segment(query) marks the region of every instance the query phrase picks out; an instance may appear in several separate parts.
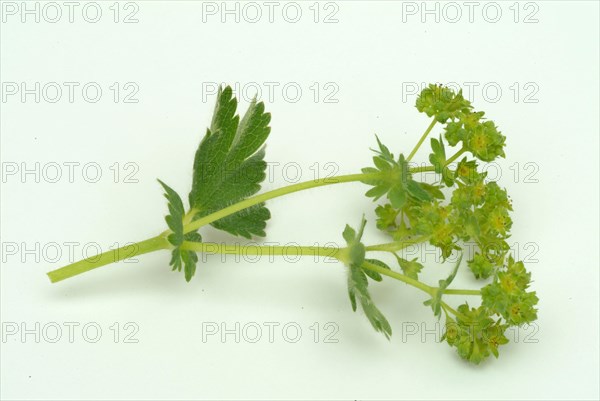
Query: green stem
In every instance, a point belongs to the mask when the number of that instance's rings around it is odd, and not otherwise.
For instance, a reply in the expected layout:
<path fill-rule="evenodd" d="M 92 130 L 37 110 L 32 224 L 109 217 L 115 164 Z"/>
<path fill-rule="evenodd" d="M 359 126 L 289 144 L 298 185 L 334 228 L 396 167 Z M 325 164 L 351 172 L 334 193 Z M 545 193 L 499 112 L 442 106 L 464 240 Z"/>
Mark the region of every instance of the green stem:
<path fill-rule="evenodd" d="M 228 244 L 222 244 L 203 242 L 196 242 L 184 241 L 180 247 L 183 250 L 199 252 L 210 254 L 224 254 L 270 256 L 321 256 L 334 258 L 338 257 L 343 248 L 308 246 L 298 246 L 294 245 L 286 246 L 271 246 Z"/>
<path fill-rule="evenodd" d="M 199 252 L 210 254 L 224 254 L 262 256 L 321 256 L 339 259 L 343 259 L 346 248 L 323 247 L 313 246 L 271 246 L 249 245 L 237 245 L 184 241 L 180 248 L 184 250 Z M 438 289 L 433 287 L 400 273 L 380 267 L 380 266 L 365 261 L 361 266 L 389 277 L 396 279 L 419 289 L 431 295 Z M 445 290 L 443 294 L 468 295 L 480 295 L 479 291 L 475 290 Z M 379 250 L 388 246 L 391 244 L 383 244 L 366 247 L 366 250 Z"/>
<path fill-rule="evenodd" d="M 279 197 L 293 193 L 313 188 L 341 183 L 358 182 L 379 176 L 379 173 L 371 173 L 367 174 L 364 173 L 360 174 L 352 174 L 307 181 L 272 190 L 249 198 L 189 223 L 184 222 L 184 233 L 195 231 L 201 227 L 257 204 Z M 432 171 L 436 168 L 432 166 L 424 166 L 409 169 L 413 173 Z M 193 208 L 185 216 L 189 216 L 199 212 Z"/>
<path fill-rule="evenodd" d="M 433 295 L 436 288 L 425 284 L 417 280 L 411 278 L 407 276 L 388 269 L 382 267 L 369 262 L 363 262 L 362 266 L 372 271 L 378 272 L 379 274 L 391 277 L 398 280 L 417 288 L 429 294 L 429 295 Z"/>
<path fill-rule="evenodd" d="M 140 255 L 163 249 L 169 249 L 170 245 L 165 236 L 160 235 L 137 243 L 131 244 L 112 250 L 103 253 L 74 263 L 47 273 L 52 283 L 58 282 L 102 266 Z"/>
<path fill-rule="evenodd" d="M 446 167 L 457 159 L 468 150 L 464 147 L 462 148 L 450 158 L 446 160 L 445 165 Z"/>
<path fill-rule="evenodd" d="M 420 236 L 422 237 L 417 237 L 389 243 L 367 246 L 365 248 L 366 251 L 396 252 L 400 250 L 404 249 L 412 245 L 418 244 L 428 240 L 430 236 Z"/>
<path fill-rule="evenodd" d="M 435 125 L 436 121 L 435 116 L 434 118 L 415 146 L 409 155 L 406 159 L 408 163 L 414 156 L 431 131 Z"/>
<path fill-rule="evenodd" d="M 467 295 L 480 296 L 481 294 L 480 290 L 476 290 L 450 289 L 445 289 L 444 291 L 444 295 Z"/>
<path fill-rule="evenodd" d="M 453 314 L 457 317 L 460 317 L 463 321 L 468 322 L 470 321 L 470 319 L 464 315 L 454 309 L 444 302 L 442 300 L 441 305 L 442 307 L 446 313 L 446 314 L 449 312 Z M 445 294 L 448 292 L 444 291 L 444 295 Z"/>
<path fill-rule="evenodd" d="M 256 245 L 240 246 L 235 246 L 223 244 L 209 243 L 201 243 L 184 241 L 180 248 L 183 250 L 211 253 L 215 254 L 258 255 L 262 255 L 279 256 L 283 255 L 290 256 L 322 256 L 336 258 L 338 259 L 343 258 L 343 251 L 347 248 L 333 248 L 310 246 L 260 246 Z M 404 282 L 422 290 L 429 294 L 433 294 L 434 288 L 427 285 L 402 274 L 389 270 L 368 262 L 364 262 L 362 266 L 368 269 Z"/>
<path fill-rule="evenodd" d="M 357 182 L 377 176 L 377 172 L 370 174 L 358 174 L 344 175 L 308 181 L 283 187 L 254 196 L 230 206 L 208 215 L 200 218 L 184 226 L 184 233 L 192 232 L 203 226 L 242 210 L 268 200 L 296 192 L 312 188 L 329 185 L 350 182 Z"/>
<path fill-rule="evenodd" d="M 426 172 L 430 172 L 435 171 L 435 166 L 427 165 L 429 166 L 415 167 L 410 169 L 410 172 L 414 174 L 415 173 Z"/>

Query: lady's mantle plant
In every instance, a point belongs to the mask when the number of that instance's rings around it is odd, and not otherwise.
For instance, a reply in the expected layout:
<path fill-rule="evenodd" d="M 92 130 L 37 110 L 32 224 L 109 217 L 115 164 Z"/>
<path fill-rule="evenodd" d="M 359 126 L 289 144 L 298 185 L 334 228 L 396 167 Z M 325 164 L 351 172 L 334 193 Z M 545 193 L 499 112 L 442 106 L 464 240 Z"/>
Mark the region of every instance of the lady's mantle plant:
<path fill-rule="evenodd" d="M 506 190 L 486 179 L 486 174 L 480 170 L 480 164 L 504 156 L 505 139 L 493 121 L 484 119 L 484 112 L 476 112 L 463 95 L 443 86 L 429 85 L 417 98 L 416 109 L 431 118 L 431 123 L 408 156 L 394 154 L 378 140 L 372 167 L 363 168 L 361 173 L 303 182 L 257 195 L 265 178 L 264 144 L 270 132 L 270 114 L 265 112 L 263 103 L 252 102 L 242 119 L 236 114 L 237 102 L 229 86 L 219 91 L 212 121 L 195 154 L 193 178 L 187 211 L 181 197 L 161 180 L 168 203 L 167 230 L 155 237 L 78 262 L 48 273 L 51 281 L 56 282 L 125 258 L 160 250 L 170 250 L 172 270 L 182 271 L 189 282 L 196 272 L 197 252 L 240 253 L 240 248 L 204 241 L 198 230 L 207 225 L 244 238 L 265 237 L 266 221 L 271 217 L 265 201 L 310 188 L 347 182 L 361 182 L 369 187 L 366 195 L 376 201 L 376 226 L 391 238 L 389 243 L 366 246 L 361 240 L 366 224 L 364 217 L 356 229 L 347 225 L 342 234 L 347 246 L 336 249 L 307 246 L 297 248 L 270 246 L 246 246 L 242 251 L 247 254 L 332 256 L 347 266 L 348 296 L 354 311 L 360 306 L 375 330 L 389 338 L 393 330 L 384 315 L 373 302 L 368 288 L 370 281 L 380 282 L 384 276 L 401 281 L 425 292 L 429 298 L 425 302 L 437 318 L 445 317 L 445 340 L 462 358 L 477 364 L 492 354 L 497 357 L 499 347 L 507 342 L 506 329 L 535 321 L 538 298 L 529 288 L 531 277 L 521 261 L 515 261 L 509 253 L 508 237 L 512 223 L 510 215 L 512 208 Z M 437 247 L 444 261 L 456 252 L 458 259 L 451 274 L 435 286 L 419 281 L 419 275 L 425 266 L 418 260 L 405 260 L 398 253 L 407 246 L 426 242 Z M 476 243 L 478 251 L 465 263 L 476 278 L 484 281 L 481 289 L 455 289 L 450 287 L 461 265 L 465 243 Z M 441 127 L 444 133 L 431 140 L 430 165 L 410 168 L 409 163 L 435 127 Z M 467 296 L 476 298 L 477 307 L 464 303 L 455 308 L 446 303 L 448 296 Z M 398 266 L 392 266 L 370 256 L 377 251 L 392 254 Z M 434 183 L 421 182 L 416 175 L 425 171 L 436 173 L 438 180 Z M 450 157 L 446 151 L 456 149 Z"/>

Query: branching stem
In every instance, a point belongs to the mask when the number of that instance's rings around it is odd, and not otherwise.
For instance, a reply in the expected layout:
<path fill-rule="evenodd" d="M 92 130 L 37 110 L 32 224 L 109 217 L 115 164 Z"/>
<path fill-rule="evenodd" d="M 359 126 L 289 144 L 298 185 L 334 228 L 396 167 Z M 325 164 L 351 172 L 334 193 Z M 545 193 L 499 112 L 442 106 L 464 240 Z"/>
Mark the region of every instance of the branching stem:
<path fill-rule="evenodd" d="M 363 173 L 337 176 L 303 182 L 283 187 L 257 195 L 193 221 L 192 217 L 196 214 L 197 210 L 191 210 L 184 216 L 184 233 L 191 232 L 220 219 L 260 203 L 296 192 L 313 188 L 341 183 L 358 182 L 377 177 L 377 173 Z M 47 273 L 52 282 L 58 282 L 102 266 L 147 253 L 172 248 L 167 239 L 171 231 L 167 230 L 157 236 L 91 257 L 71 264 Z M 209 253 L 239 253 L 239 246 L 223 245 L 207 243 L 192 243 L 184 242 L 181 249 Z M 394 252 L 427 240 L 424 236 L 417 238 L 365 247 L 367 251 L 377 251 Z M 280 255 L 289 254 L 291 247 L 244 246 L 242 251 L 249 255 L 258 255 L 269 251 L 271 255 Z M 298 255 L 314 255 L 338 258 L 340 249 L 313 247 L 294 247 Z M 476 295 L 480 292 L 473 290 L 446 290 L 447 294 Z M 409 157 L 415 153 L 435 124 L 434 119 Z M 434 171 L 434 166 L 422 166 L 409 169 L 413 173 Z M 385 274 L 405 282 L 412 280 L 406 276 L 396 273 L 391 274 L 387 269 Z M 427 288 L 433 288 L 417 281 L 415 286 L 428 292 Z M 458 153 L 447 161 L 451 162 L 465 152 L 462 148 Z"/>

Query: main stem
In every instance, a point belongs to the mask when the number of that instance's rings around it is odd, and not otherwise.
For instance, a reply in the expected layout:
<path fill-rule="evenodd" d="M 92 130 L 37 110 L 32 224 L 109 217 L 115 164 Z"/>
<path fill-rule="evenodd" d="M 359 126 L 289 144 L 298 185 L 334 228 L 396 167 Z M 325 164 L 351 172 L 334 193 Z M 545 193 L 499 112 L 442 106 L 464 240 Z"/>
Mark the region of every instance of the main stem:
<path fill-rule="evenodd" d="M 169 249 L 170 245 L 166 237 L 161 235 L 136 243 L 124 246 L 77 262 L 47 273 L 52 283 L 64 280 L 99 267 L 133 257 L 162 249 Z"/>

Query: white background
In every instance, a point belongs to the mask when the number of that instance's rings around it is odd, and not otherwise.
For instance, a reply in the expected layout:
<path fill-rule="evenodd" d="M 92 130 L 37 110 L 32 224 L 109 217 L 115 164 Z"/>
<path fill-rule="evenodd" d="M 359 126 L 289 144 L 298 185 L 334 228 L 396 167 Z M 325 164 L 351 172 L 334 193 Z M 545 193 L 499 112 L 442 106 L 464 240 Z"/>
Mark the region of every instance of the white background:
<path fill-rule="evenodd" d="M 555 1 L 478 3 L 471 16 L 464 2 L 427 4 L 436 14 L 425 14 L 421 3 L 351 1 L 318 4 L 317 23 L 313 3 L 295 3 L 303 11 L 299 21 L 292 24 L 296 7 L 278 3 L 270 23 L 267 6 L 258 2 L 263 18 L 252 24 L 257 9 L 243 8 L 221 21 L 222 3 L 143 1 L 114 4 L 98 2 L 103 16 L 94 24 L 94 7 L 79 2 L 69 23 L 68 6 L 57 2 L 63 17 L 56 22 L 56 7 L 38 3 L 40 18 L 24 13 L 21 3 L 2 2 L 1 51 L 2 266 L 1 271 L 1 382 L 2 399 L 335 399 L 599 399 L 598 286 L 598 2 Z M 315 162 L 323 176 L 326 162 L 335 164 L 339 174 L 352 173 L 369 164 L 375 133 L 395 152 L 409 152 L 429 120 L 414 109 L 414 86 L 432 82 L 454 82 L 474 89 L 465 93 L 497 123 L 507 138 L 507 159 L 492 167 L 515 205 L 512 243 L 531 269 L 540 300 L 538 326 L 521 329 L 519 340 L 501 348 L 501 357 L 476 367 L 460 361 L 454 350 L 420 329 L 434 330 L 436 322 L 418 290 L 390 280 L 372 287 L 373 297 L 393 325 L 394 335 L 390 342 L 374 332 L 361 312 L 353 313 L 347 299 L 344 266 L 305 259 L 292 263 L 281 260 L 239 261 L 208 256 L 189 285 L 180 274 L 169 271 L 167 252 L 141 256 L 136 263 L 112 265 L 53 286 L 44 274 L 71 261 L 66 243 L 74 242 L 75 259 L 90 242 L 103 248 L 147 238 L 165 229 L 166 204 L 155 178 L 160 177 L 184 195 L 189 191 L 193 153 L 212 114 L 214 83 L 236 84 L 251 97 L 258 87 L 273 116 L 267 161 L 278 162 L 263 189 L 277 188 L 294 179 L 299 166 L 302 180 L 313 179 Z M 300 193 L 269 202 L 272 217 L 265 242 L 306 244 L 340 242 L 345 223 L 356 225 L 362 213 L 374 222 L 373 206 L 360 184 L 344 184 Z M 207 324 L 234 326 L 263 327 L 263 338 L 251 344 L 252 330 L 236 344 L 234 335 L 202 337 Z M 100 86 L 103 94 L 95 104 L 82 96 L 81 88 L 89 82 Z M 281 331 L 286 322 L 303 329 L 298 343 L 287 342 Z M 450 266 L 431 266 L 423 279 L 432 284 L 447 274 Z M 88 342 L 80 330 L 88 325 L 102 328 L 98 343 Z M 241 241 L 214 230 L 204 230 L 205 241 Z M 370 223 L 365 240 L 368 244 L 385 240 Z M 21 82 L 31 89 L 40 82 L 39 103 L 33 93 L 21 98 Z M 465 270 L 456 287 L 476 285 Z M 21 175 L 22 168 L 34 169 L 38 161 L 41 176 Z M 268 340 L 267 322 L 277 322 L 272 343 Z M 103 174 L 94 184 L 95 169 L 81 169 L 92 162 Z M 79 162 L 69 183 L 67 162 Z M 66 82 L 78 83 L 71 103 Z M 62 97 L 54 100 L 53 81 L 63 89 Z M 337 344 L 324 341 L 334 326 Z M 67 324 L 78 324 L 70 343 Z M 428 151 L 422 148 L 415 160 L 426 161 Z M 56 326 L 62 327 L 62 336 L 53 344 Z M 135 344 L 124 340 L 136 327 Z M 139 88 L 129 104 L 122 97 Z M 316 344 L 311 325 L 320 326 Z M 57 163 L 63 176 L 54 184 Z M 455 306 L 465 300 L 457 297 L 448 300 Z M 131 13 L 138 22 L 122 22 Z M 120 89 L 116 103 L 114 82 Z"/>

